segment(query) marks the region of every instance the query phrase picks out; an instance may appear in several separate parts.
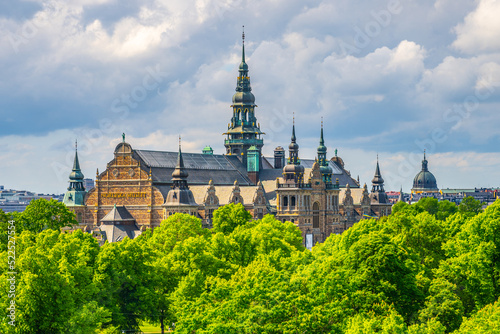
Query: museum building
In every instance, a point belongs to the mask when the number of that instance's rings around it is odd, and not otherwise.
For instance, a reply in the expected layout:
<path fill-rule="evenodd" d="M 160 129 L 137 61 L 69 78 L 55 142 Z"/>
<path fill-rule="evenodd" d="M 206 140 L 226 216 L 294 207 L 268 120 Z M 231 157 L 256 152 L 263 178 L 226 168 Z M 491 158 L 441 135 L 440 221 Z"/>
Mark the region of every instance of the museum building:
<path fill-rule="evenodd" d="M 323 123 L 320 130 L 317 156 L 313 159 L 300 159 L 294 123 L 287 160 L 285 149 L 280 146 L 275 149 L 273 158 L 262 156 L 263 135 L 255 113 L 255 97 L 251 91 L 250 79 L 243 41 L 242 56 L 236 88 L 232 101 L 232 116 L 224 136 L 225 154 L 215 154 L 209 145 L 200 153 L 182 153 L 180 142 L 178 152 L 144 150 L 134 149 L 123 134 L 122 140 L 115 148 L 113 158 L 102 172 L 97 171 L 94 188 L 87 192 L 83 185 L 83 177 L 77 151 L 67 190 L 63 202 L 75 213 L 81 228 L 87 231 L 98 231 L 108 242 L 117 241 L 126 236 L 134 236 L 146 228 L 154 228 L 170 215 L 180 212 L 200 217 L 205 227 L 211 227 L 212 214 L 218 207 L 231 203 L 241 203 L 252 215 L 254 219 L 260 219 L 266 214 L 273 214 L 279 220 L 292 222 L 300 228 L 304 237 L 313 243 L 324 241 L 330 234 L 342 232 L 364 217 L 378 217 L 390 214 L 391 207 L 384 189 L 378 159 L 370 193 L 366 185 L 360 188 L 359 177 L 356 181 L 345 168 L 344 163 L 335 150 L 335 156 L 328 160 L 323 133 Z"/>

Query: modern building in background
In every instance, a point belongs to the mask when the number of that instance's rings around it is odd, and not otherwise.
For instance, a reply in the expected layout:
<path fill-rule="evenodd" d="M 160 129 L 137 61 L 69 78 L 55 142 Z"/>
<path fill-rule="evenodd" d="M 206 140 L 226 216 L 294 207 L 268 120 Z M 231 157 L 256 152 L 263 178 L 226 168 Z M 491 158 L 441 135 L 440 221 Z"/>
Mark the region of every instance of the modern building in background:
<path fill-rule="evenodd" d="M 33 200 L 42 198 L 48 200 L 53 199 L 61 201 L 63 195 L 49 194 L 43 194 L 22 190 L 5 189 L 3 185 L 0 188 L 0 209 L 6 212 L 20 212 L 24 211 L 27 206 Z"/>

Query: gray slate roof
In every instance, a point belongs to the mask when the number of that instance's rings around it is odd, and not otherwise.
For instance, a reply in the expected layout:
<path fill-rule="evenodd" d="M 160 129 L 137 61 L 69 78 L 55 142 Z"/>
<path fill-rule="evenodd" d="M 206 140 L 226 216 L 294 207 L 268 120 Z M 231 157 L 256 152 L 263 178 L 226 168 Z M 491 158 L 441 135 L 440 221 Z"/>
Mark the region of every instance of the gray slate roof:
<path fill-rule="evenodd" d="M 134 239 L 136 237 L 141 234 L 141 232 L 135 223 L 134 225 L 101 225 L 98 229 L 102 232 L 103 238 L 109 242 L 115 242 L 122 241 L 126 236 L 130 239 Z"/>
<path fill-rule="evenodd" d="M 120 222 L 131 221 L 135 221 L 135 219 L 130 213 L 124 206 L 118 206 L 117 208 L 116 204 L 111 211 L 104 217 L 101 220 L 101 222 Z"/>
<path fill-rule="evenodd" d="M 142 233 L 141 232 L 136 223 L 136 220 L 124 206 L 117 206 L 115 205 L 111 211 L 107 215 L 101 219 L 101 224 L 99 228 L 103 235 L 103 239 L 107 240 L 109 242 L 115 242 L 123 240 L 126 237 L 133 239 Z"/>
<path fill-rule="evenodd" d="M 236 179 L 240 186 L 248 186 L 252 184 L 247 175 L 246 166 L 235 156 L 219 154 L 182 153 L 185 169 L 189 173 L 188 180 L 188 185 L 207 185 L 211 179 L 215 185 L 233 185 Z M 177 161 L 178 152 L 172 152 L 141 150 L 134 150 L 135 158 L 141 161 L 141 165 L 147 172 L 151 167 L 152 178 L 155 185 L 159 189 L 165 197 L 169 191 L 173 172 L 175 168 Z M 260 181 L 275 181 L 277 177 L 282 177 L 282 169 L 273 169 L 274 158 L 268 157 L 263 157 L 263 168 L 260 172 Z M 340 186 L 344 188 L 347 183 L 352 187 L 359 187 L 355 180 L 350 177 L 347 172 L 333 162 L 329 162 L 334 174 L 332 180 L 334 183 L 338 177 Z M 311 169 L 315 159 L 301 159 L 301 163 L 306 169 L 306 171 Z M 265 191 L 271 191 L 268 184 Z"/>
<path fill-rule="evenodd" d="M 236 156 L 216 155 L 212 155 L 196 153 L 183 153 L 184 169 L 189 173 L 188 180 L 188 184 L 193 185 L 206 185 L 211 180 L 218 185 L 233 185 L 236 179 L 240 185 L 251 185 L 251 181 L 247 177 L 245 167 Z M 154 183 L 171 184 L 172 174 L 175 168 L 177 161 L 177 152 L 164 152 L 156 151 L 134 150 L 138 157 L 141 161 L 141 165 L 148 170 L 151 167 L 152 178 Z"/>

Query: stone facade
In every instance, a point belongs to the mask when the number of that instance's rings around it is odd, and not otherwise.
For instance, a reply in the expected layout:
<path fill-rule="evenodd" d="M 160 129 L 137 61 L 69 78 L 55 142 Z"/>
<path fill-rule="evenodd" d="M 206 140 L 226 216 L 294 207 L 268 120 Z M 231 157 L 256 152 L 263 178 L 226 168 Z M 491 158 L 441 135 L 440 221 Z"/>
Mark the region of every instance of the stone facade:
<path fill-rule="evenodd" d="M 95 187 L 89 192 L 86 198 L 86 209 L 83 224 L 90 226 L 99 226 L 102 218 L 116 205 L 125 206 L 130 213 L 136 220 L 140 226 L 153 227 L 159 226 L 160 222 L 165 218 L 165 214 L 163 205 L 165 200 L 162 194 L 153 184 L 150 174 L 141 166 L 140 161 L 133 158 L 131 146 L 127 143 L 121 143 L 117 145 L 114 154 L 114 159 L 108 163 L 105 171 L 96 175 Z"/>

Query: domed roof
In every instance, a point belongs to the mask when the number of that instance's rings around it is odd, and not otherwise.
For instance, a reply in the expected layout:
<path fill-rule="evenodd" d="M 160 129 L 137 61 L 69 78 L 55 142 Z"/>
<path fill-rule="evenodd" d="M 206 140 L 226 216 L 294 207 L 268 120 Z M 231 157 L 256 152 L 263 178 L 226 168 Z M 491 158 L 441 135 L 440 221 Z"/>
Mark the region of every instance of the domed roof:
<path fill-rule="evenodd" d="M 283 173 L 286 174 L 290 174 L 297 173 L 295 174 L 304 173 L 305 168 L 301 165 L 297 165 L 287 164 L 283 169 Z"/>
<path fill-rule="evenodd" d="M 299 145 L 295 142 L 291 142 L 289 145 L 289 150 L 297 150 L 299 149 Z"/>
<path fill-rule="evenodd" d="M 283 151 L 284 153 L 284 148 L 281 146 L 277 146 L 279 147 L 276 147 L 274 151 L 276 152 L 277 151 L 281 151 L 279 152 Z"/>
<path fill-rule="evenodd" d="M 422 162 L 422 169 L 415 177 L 413 182 L 413 186 L 412 190 L 417 191 L 434 191 L 438 190 L 436 179 L 434 175 L 428 170 L 428 162 L 425 156 L 425 151 L 424 154 L 424 158 Z"/>
<path fill-rule="evenodd" d="M 81 170 L 73 170 L 70 174 L 69 178 L 71 179 L 69 180 L 83 180 L 84 178 L 84 176 Z"/>
<path fill-rule="evenodd" d="M 428 171 L 421 171 L 414 177 L 413 188 L 416 190 L 437 190 L 437 184 L 435 176 L 430 172 Z"/>
<path fill-rule="evenodd" d="M 255 102 L 255 96 L 249 91 L 244 91 L 240 92 L 236 92 L 233 96 L 232 100 L 233 104 L 239 104 L 237 103 L 246 104 L 254 104 Z"/>
<path fill-rule="evenodd" d="M 239 70 L 244 71 L 248 71 L 248 66 L 244 60 L 240 63 Z M 243 51 L 244 53 L 244 48 Z"/>
<path fill-rule="evenodd" d="M 74 165 L 73 166 L 72 171 L 69 176 L 70 181 L 80 181 L 84 179 L 84 176 L 82 172 L 79 164 L 78 153 L 79 152 L 75 151 Z"/>
<path fill-rule="evenodd" d="M 333 172 L 332 168 L 328 165 L 324 166 L 320 166 L 320 172 L 322 175 L 327 174 L 332 174 Z"/>

